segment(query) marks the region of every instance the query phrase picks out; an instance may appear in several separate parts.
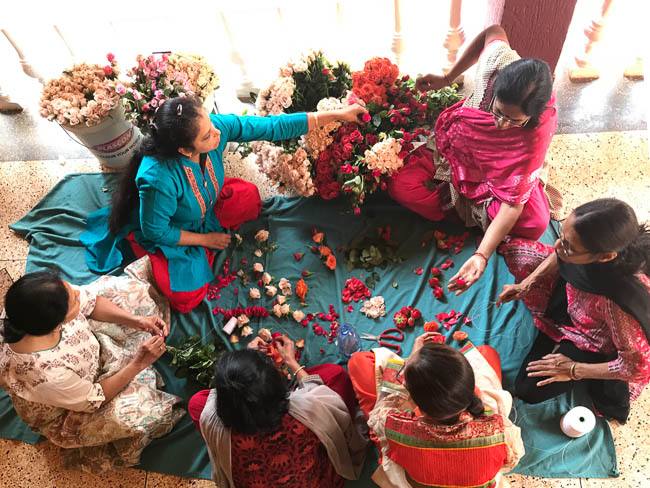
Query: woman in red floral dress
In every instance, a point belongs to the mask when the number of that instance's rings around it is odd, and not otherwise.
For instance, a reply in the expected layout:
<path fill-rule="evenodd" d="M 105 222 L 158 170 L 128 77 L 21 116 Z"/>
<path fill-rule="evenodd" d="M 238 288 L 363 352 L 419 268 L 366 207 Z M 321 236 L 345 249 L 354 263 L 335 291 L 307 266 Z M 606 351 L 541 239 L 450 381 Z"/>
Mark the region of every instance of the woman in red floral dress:
<path fill-rule="evenodd" d="M 289 392 L 286 380 L 268 357 L 260 352 L 266 350 L 267 344 L 259 337 L 252 341 L 248 350 L 225 353 L 218 361 L 215 371 L 215 388 L 197 393 L 189 402 L 189 413 L 206 441 L 212 465 L 213 479 L 218 486 L 224 488 L 301 488 L 305 487 L 342 488 L 346 480 L 358 478 L 364 461 L 367 443 L 355 428 L 350 412 L 355 408 L 354 392 L 349 377 L 342 367 L 332 364 L 325 364 L 307 370 L 297 364 L 293 342 L 285 335 L 274 340 L 276 348 L 296 381 L 296 389 Z"/>
<path fill-rule="evenodd" d="M 650 294 L 650 233 L 646 225 L 640 225 L 632 208 L 618 199 L 599 199 L 580 206 L 564 221 L 562 232 L 554 247 L 523 239 L 515 239 L 500 248 L 516 281 L 515 285 L 505 285 L 496 304 L 519 299 L 531 310 L 535 324 L 540 332 L 521 368 L 515 386 L 516 395 L 530 403 L 537 403 L 570 390 L 579 381 L 585 381 L 597 411 L 622 423 L 627 420 L 631 401 L 637 398 L 650 379 Z"/>

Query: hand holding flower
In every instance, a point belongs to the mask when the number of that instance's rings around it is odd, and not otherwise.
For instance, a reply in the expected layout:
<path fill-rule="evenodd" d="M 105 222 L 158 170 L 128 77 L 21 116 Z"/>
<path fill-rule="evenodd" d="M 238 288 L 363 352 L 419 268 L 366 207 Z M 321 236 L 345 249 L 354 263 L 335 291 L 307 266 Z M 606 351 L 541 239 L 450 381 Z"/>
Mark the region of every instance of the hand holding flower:
<path fill-rule="evenodd" d="M 456 296 L 461 294 L 472 286 L 482 275 L 486 267 L 486 263 L 485 259 L 477 255 L 473 255 L 466 261 L 456 275 L 455 275 L 449 280 L 448 291 L 456 291 Z"/>

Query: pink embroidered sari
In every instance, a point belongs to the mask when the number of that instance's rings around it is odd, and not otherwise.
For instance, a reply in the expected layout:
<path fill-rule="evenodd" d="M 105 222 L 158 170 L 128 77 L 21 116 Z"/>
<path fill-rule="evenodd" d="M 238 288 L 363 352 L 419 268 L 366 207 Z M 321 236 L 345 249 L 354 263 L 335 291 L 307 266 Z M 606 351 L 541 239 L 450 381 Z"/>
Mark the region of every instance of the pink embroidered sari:
<path fill-rule="evenodd" d="M 464 196 L 479 203 L 493 197 L 500 201 L 515 204 L 526 203 L 538 184 L 539 177 L 550 142 L 557 126 L 557 111 L 555 107 L 555 95 L 551 96 L 547 110 L 541 116 L 539 125 L 533 129 L 513 127 L 505 130 L 500 130 L 495 126 L 493 114 L 477 109 L 463 107 L 462 101 L 447 109 L 439 116 L 435 128 L 436 145 L 439 152 L 449 162 L 453 186 Z"/>

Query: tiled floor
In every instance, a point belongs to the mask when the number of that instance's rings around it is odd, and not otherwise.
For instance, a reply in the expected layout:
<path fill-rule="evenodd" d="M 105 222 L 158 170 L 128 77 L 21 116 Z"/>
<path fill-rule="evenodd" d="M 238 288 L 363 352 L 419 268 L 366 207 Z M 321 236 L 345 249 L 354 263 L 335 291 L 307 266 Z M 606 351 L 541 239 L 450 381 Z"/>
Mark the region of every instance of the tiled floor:
<path fill-rule="evenodd" d="M 552 166 L 551 181 L 564 193 L 566 211 L 583 202 L 599 196 L 614 196 L 624 199 L 634 206 L 641 220 L 650 220 L 650 165 L 648 161 L 648 140 L 646 131 L 628 131 L 581 134 L 563 134 L 555 136 L 548 154 Z M 213 486 L 210 481 L 179 478 L 131 469 L 120 470 L 101 476 L 74 471 L 63 471 L 60 467 L 56 448 L 47 442 L 34 446 L 0 438 L 0 486 L 76 488 L 83 486 L 146 487 L 204 487 Z M 23 215 L 65 174 L 77 172 L 96 171 L 100 169 L 96 161 L 82 159 L 62 161 L 0 162 L 0 272 L 4 268 L 15 281 L 24 271 L 28 248 L 27 244 L 6 227 Z M 513 487 L 567 487 L 597 488 L 650 487 L 650 390 L 646 391 L 634 405 L 629 422 L 625 426 L 612 425 L 615 439 L 621 478 L 601 480 L 591 479 L 542 479 L 515 475 L 510 477 Z M 250 168 L 239 173 L 250 174 Z"/>

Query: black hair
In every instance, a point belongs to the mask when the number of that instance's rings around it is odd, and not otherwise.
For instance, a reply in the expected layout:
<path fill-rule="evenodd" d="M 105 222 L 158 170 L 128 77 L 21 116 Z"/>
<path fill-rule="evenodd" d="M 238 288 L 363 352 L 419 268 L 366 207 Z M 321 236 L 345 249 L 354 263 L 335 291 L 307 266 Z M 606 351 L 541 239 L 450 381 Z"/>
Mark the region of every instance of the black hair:
<path fill-rule="evenodd" d="M 198 124 L 197 119 L 201 112 L 202 107 L 200 101 L 194 97 L 176 97 L 166 101 L 159 106 L 154 117 L 154 122 L 150 125 L 141 145 L 134 154 L 129 164 L 121 177 L 120 182 L 113 196 L 112 209 L 109 219 L 109 229 L 113 235 L 117 235 L 128 219 L 129 214 L 139 205 L 139 195 L 135 180 L 139 167 L 144 156 L 152 156 L 161 161 L 181 160 L 178 148 L 194 149 L 194 141 L 198 132 Z"/>
<path fill-rule="evenodd" d="M 511 63 L 500 71 L 494 84 L 493 91 L 496 97 L 502 103 L 519 106 L 524 113 L 531 118 L 525 127 L 533 128 L 538 126 L 540 117 L 546 109 L 551 96 L 553 81 L 549 65 L 544 61 L 533 58 L 524 58 Z"/>
<path fill-rule="evenodd" d="M 9 288 L 5 296 L 5 310 L 7 317 L 4 321 L 4 340 L 8 343 L 16 343 L 26 335 L 42 336 L 50 333 L 63 322 L 68 312 L 69 300 L 69 295 L 64 283 L 56 274 L 50 271 L 41 271 L 24 275 Z"/>
<path fill-rule="evenodd" d="M 596 271 L 593 275 L 607 276 L 608 287 L 611 291 L 607 294 L 627 312 L 632 314 L 639 322 L 650 341 L 650 296 L 644 284 L 634 276 L 640 272 L 650 275 L 650 230 L 646 224 L 640 224 L 632 207 L 620 200 L 613 198 L 602 198 L 583 204 L 574 210 L 574 228 L 583 246 L 592 254 L 616 252 L 617 256 L 613 260 L 603 263 L 593 263 L 588 265 Z"/>
<path fill-rule="evenodd" d="M 248 349 L 244 350 L 225 352 L 216 363 L 215 370 L 216 406 L 218 415 L 225 426 L 244 434 L 252 434 L 259 431 L 271 431 L 278 427 L 289 408 L 287 381 L 267 356 L 258 351 Z"/>
<path fill-rule="evenodd" d="M 475 395 L 475 380 L 474 373 L 467 359 L 458 351 L 445 344 L 427 342 L 418 352 L 416 357 L 408 362 L 404 372 L 405 385 L 413 400 L 420 410 L 436 421 L 449 424 L 457 423 L 461 411 L 469 411 L 475 418 L 484 414 L 483 402 Z"/>

